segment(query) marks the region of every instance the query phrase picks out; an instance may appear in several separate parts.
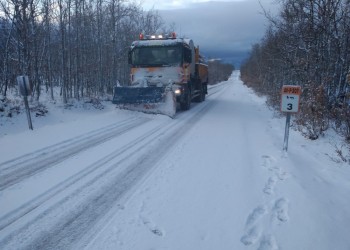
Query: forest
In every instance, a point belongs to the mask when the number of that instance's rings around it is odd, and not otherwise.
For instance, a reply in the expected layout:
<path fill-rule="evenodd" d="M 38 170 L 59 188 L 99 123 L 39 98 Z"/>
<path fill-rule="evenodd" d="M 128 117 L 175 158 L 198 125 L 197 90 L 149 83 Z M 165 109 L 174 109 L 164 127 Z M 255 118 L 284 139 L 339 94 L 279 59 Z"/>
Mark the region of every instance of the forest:
<path fill-rule="evenodd" d="M 130 44 L 139 37 L 140 32 L 147 34 L 168 33 L 175 30 L 175 24 L 166 26 L 164 21 L 156 10 L 143 11 L 142 6 L 132 1 L 124 0 L 113 0 L 109 1 L 97 0 L 0 0 L 0 95 L 5 96 L 10 88 L 16 88 L 16 76 L 21 75 L 28 75 L 33 90 L 32 99 L 38 102 L 42 91 L 50 93 L 52 99 L 56 98 L 53 91 L 55 87 L 60 87 L 60 97 L 65 104 L 72 98 L 78 100 L 85 97 L 100 98 L 107 94 L 112 94 L 114 86 L 119 83 L 128 84 L 130 76 L 128 62 L 128 52 Z M 227 65 L 217 62 L 210 65 L 213 76 L 210 80 L 212 84 L 228 77 L 233 71 L 227 72 Z"/>
<path fill-rule="evenodd" d="M 60 96 L 65 104 L 71 98 L 80 99 L 84 97 L 100 97 L 108 93 L 112 93 L 114 87 L 118 82 L 125 83 L 129 81 L 129 71 L 127 55 L 130 44 L 143 32 L 150 34 L 157 31 L 166 32 L 165 24 L 156 10 L 144 11 L 140 5 L 124 0 L 113 0 L 109 1 L 95 0 L 0 0 L 0 94 L 6 96 L 9 88 L 16 88 L 16 75 L 28 75 L 33 89 L 32 98 L 38 101 L 42 90 L 49 92 L 54 100 L 54 87 L 60 87 Z"/>
<path fill-rule="evenodd" d="M 208 68 L 209 80 L 209 84 L 214 84 L 218 83 L 222 81 L 227 81 L 230 76 L 235 69 L 234 65 L 233 65 L 229 63 L 222 62 L 222 60 L 218 59 L 209 59 L 208 62 Z"/>
<path fill-rule="evenodd" d="M 302 89 L 300 112 L 295 115 L 294 124 L 305 136 L 311 139 L 316 139 L 323 135 L 327 129 L 333 128 L 345 138 L 350 143 L 350 27 L 350 0 L 279 0 L 280 10 L 278 15 L 273 16 L 266 10 L 265 15 L 269 21 L 269 25 L 262 40 L 258 43 L 253 45 L 249 57 L 241 66 L 241 78 L 247 86 L 251 87 L 258 93 L 267 96 L 269 104 L 279 110 L 282 85 L 299 85 Z"/>

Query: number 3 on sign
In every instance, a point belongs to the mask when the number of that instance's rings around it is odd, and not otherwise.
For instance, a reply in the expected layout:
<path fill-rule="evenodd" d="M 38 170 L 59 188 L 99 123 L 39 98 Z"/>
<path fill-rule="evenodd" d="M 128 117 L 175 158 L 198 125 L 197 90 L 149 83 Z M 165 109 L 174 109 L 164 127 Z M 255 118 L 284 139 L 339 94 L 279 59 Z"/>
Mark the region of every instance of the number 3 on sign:
<path fill-rule="evenodd" d="M 300 100 L 301 88 L 300 86 L 288 85 L 284 85 L 282 89 L 281 102 L 281 111 L 284 112 L 295 113 L 299 111 L 299 104 Z"/>

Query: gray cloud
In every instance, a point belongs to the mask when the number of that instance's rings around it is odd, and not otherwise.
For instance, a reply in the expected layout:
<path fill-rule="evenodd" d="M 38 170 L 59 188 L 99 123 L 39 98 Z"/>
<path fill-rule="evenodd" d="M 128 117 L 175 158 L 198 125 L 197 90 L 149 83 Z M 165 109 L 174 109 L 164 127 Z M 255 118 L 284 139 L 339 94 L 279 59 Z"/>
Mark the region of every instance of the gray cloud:
<path fill-rule="evenodd" d="M 264 34 L 268 23 L 262 12 L 262 8 L 257 0 L 247 0 L 235 2 L 208 2 L 191 4 L 188 8 L 169 10 L 160 10 L 159 12 L 167 24 L 175 23 L 176 32 L 181 36 L 193 39 L 196 45 L 199 45 L 201 50 L 206 56 L 211 58 L 220 57 L 227 60 L 234 61 L 235 64 L 239 64 L 249 51 L 253 44 L 260 41 Z M 272 4 L 269 0 L 261 1 L 265 9 L 275 11 L 277 6 Z"/>

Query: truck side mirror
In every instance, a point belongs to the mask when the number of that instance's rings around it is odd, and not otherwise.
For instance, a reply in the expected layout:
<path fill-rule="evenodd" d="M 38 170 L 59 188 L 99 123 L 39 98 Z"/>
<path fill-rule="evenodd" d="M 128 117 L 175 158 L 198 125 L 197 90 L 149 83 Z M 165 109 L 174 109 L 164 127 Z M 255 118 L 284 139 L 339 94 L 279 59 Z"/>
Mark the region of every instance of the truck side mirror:
<path fill-rule="evenodd" d="M 192 61 L 192 55 L 191 50 L 187 49 L 185 49 L 184 54 L 184 61 L 187 63 L 191 63 Z"/>

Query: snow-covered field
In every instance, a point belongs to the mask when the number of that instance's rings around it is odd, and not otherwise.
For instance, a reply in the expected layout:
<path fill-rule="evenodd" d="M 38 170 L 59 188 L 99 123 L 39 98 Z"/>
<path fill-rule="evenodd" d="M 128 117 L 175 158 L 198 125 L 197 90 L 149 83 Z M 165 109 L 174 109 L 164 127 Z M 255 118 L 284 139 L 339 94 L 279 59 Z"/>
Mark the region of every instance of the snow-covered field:
<path fill-rule="evenodd" d="M 336 163 L 335 145 L 343 145 L 336 136 L 329 134 L 317 141 L 309 141 L 294 130 L 290 130 L 288 153 L 282 150 L 285 125 L 285 117 L 279 117 L 266 107 L 264 98 L 258 97 L 239 80 L 239 73 L 237 70 L 228 81 L 211 88 L 205 102 L 192 104 L 191 110 L 177 113 L 174 119 L 160 115 L 153 115 L 117 109 L 111 104 L 106 104 L 103 110 L 74 108 L 70 110 L 49 106 L 49 113 L 44 117 L 33 117 L 34 130 L 30 132 L 24 113 L 12 119 L 1 117 L 0 138 L 0 249 L 126 249 L 130 250 L 159 249 L 185 250 L 242 249 L 272 250 L 276 249 L 299 250 L 304 249 L 345 250 L 350 249 L 350 167 L 348 163 Z"/>

